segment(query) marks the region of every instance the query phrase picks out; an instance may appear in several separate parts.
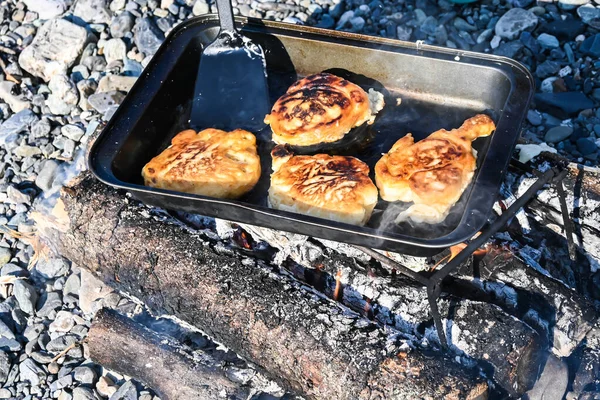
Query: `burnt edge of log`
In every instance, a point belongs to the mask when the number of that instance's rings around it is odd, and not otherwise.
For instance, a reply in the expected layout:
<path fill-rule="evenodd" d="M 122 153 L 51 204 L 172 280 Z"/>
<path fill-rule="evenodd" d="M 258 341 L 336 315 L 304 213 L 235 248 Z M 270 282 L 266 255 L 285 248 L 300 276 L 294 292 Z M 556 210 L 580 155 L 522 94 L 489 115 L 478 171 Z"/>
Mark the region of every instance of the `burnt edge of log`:
<path fill-rule="evenodd" d="M 159 334 L 112 310 L 102 309 L 96 315 L 86 339 L 91 358 L 94 362 L 122 374 L 130 376 L 152 387 L 162 399 L 194 399 L 223 397 L 223 393 L 231 400 L 244 400 L 248 398 L 249 390 L 226 378 L 220 362 L 205 354 L 201 357 L 193 357 L 171 339 Z"/>
<path fill-rule="evenodd" d="M 496 305 L 467 299 L 460 296 L 444 295 L 439 300 L 440 312 L 445 325 L 451 351 L 458 356 L 468 356 L 467 362 L 476 363 L 487 376 L 491 377 L 510 395 L 519 397 L 533 386 L 547 358 L 548 342 L 526 323 L 508 314 Z M 315 268 L 309 268 L 290 261 L 283 264 L 294 276 L 316 288 L 331 298 L 336 298 L 345 305 L 369 319 L 417 337 L 427 337 L 435 343 L 437 338 L 430 313 L 425 288 L 402 275 L 393 276 L 380 268 L 375 276 L 369 271 L 373 264 L 361 265 L 359 261 L 331 249 L 324 249 L 324 256 L 314 260 Z M 372 298 L 367 298 L 359 292 L 369 285 Z M 385 296 L 385 302 L 394 304 L 386 307 L 379 303 L 379 294 Z M 341 273 L 346 283 L 337 283 L 335 276 Z"/>
<path fill-rule="evenodd" d="M 474 375 L 463 366 L 439 355 L 426 355 L 405 345 L 401 352 L 389 339 L 382 329 L 353 312 L 315 292 L 286 273 L 264 263 L 212 245 L 190 230 L 169 220 L 160 221 L 149 216 L 147 210 L 133 204 L 117 191 L 102 184 L 86 173 L 72 187 L 63 189 L 61 196 L 66 221 L 50 223 L 37 222 L 41 239 L 76 264 L 89 269 L 108 285 L 137 297 L 158 314 L 171 314 L 199 328 L 243 357 L 253 362 L 286 387 L 314 399 L 352 399 L 413 398 L 425 396 L 436 398 L 486 398 L 488 387 L 484 379 Z"/>

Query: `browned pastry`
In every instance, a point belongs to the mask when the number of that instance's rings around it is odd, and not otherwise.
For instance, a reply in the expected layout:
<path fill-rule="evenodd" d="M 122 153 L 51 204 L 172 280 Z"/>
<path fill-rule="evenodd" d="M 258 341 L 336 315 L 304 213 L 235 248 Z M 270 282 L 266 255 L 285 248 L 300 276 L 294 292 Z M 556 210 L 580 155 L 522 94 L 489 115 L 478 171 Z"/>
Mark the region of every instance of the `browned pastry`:
<path fill-rule="evenodd" d="M 465 121 L 461 127 L 450 131 L 438 130 L 415 144 L 412 135 L 408 134 L 396 142 L 388 153 L 379 160 L 375 167 L 376 182 L 382 198 L 387 201 L 415 202 L 412 206 L 398 215 L 397 222 L 410 218 L 415 222 L 438 223 L 445 219 L 451 207 L 457 202 L 474 175 L 476 160 L 471 142 L 479 137 L 489 136 L 495 129 L 495 123 L 486 115 L 477 115 Z"/>
<path fill-rule="evenodd" d="M 173 138 L 170 146 L 144 166 L 142 175 L 147 186 L 220 198 L 237 198 L 251 190 L 258 181 L 261 173 L 260 161 L 256 148 L 256 138 L 252 133 L 239 129 L 229 132 L 216 129 L 206 129 L 198 133 L 193 130 L 182 131 Z"/>
<path fill-rule="evenodd" d="M 271 176 L 271 185 L 269 191 L 269 200 L 271 207 L 282 210 L 294 212 L 356 225 L 364 225 L 369 219 L 378 199 L 377 189 L 369 177 L 369 167 L 363 162 L 353 157 L 319 154 L 312 156 L 295 156 L 283 146 L 279 145 L 274 148 L 272 152 L 274 172 Z"/>
<path fill-rule="evenodd" d="M 344 79 L 328 73 L 321 73 L 309 76 L 294 83 L 287 91 L 274 105 L 270 114 L 266 116 L 264 122 L 271 125 L 273 136 L 273 141 L 278 144 L 287 144 L 301 146 L 335 142 L 343 137 L 354 127 L 367 123 L 373 123 L 376 113 L 383 108 L 383 96 L 371 88 L 368 94 L 360 87 Z"/>

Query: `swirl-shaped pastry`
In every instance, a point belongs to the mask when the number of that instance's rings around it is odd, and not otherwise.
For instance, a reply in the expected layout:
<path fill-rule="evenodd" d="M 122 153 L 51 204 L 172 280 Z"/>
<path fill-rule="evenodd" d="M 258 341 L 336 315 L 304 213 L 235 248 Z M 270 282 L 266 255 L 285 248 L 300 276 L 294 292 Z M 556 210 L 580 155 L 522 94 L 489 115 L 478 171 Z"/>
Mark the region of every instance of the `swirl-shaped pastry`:
<path fill-rule="evenodd" d="M 278 144 L 287 144 L 295 146 L 309 146 L 321 143 L 329 143 L 338 141 L 352 129 L 365 123 L 373 123 L 376 113 L 383 108 L 383 96 L 370 88 L 369 95 L 359 86 L 337 76 L 326 73 L 321 73 L 309 76 L 296 82 L 275 103 L 270 114 L 266 116 L 264 122 L 271 125 L 273 136 L 273 141 Z"/>

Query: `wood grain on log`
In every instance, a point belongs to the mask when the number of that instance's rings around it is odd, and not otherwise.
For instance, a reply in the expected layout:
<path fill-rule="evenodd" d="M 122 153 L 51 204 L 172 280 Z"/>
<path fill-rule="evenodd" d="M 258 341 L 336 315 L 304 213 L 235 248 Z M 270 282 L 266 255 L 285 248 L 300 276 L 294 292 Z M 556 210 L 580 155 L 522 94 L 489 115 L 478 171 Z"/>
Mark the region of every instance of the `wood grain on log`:
<path fill-rule="evenodd" d="M 156 333 L 126 317 L 107 309 L 97 312 L 87 337 L 87 341 L 91 359 L 96 363 L 142 382 L 153 388 L 162 399 L 213 399 L 225 397 L 232 400 L 246 400 L 249 394 L 247 389 L 225 377 L 224 372 L 220 367 L 220 362 L 207 355 L 193 357 L 172 340 Z"/>
<path fill-rule="evenodd" d="M 427 356 L 417 350 L 398 350 L 382 329 L 337 303 L 326 298 L 277 268 L 206 241 L 187 228 L 167 220 L 161 221 L 150 216 L 147 209 L 133 204 L 122 194 L 98 182 L 86 174 L 72 187 L 63 189 L 61 221 L 48 221 L 38 215 L 38 228 L 41 239 L 80 266 L 88 268 L 109 285 L 139 298 L 158 314 L 171 314 L 201 329 L 214 339 L 262 368 L 287 387 L 313 399 L 326 399 L 485 398 L 488 386 L 483 379 L 469 374 L 466 368 L 440 356 Z"/>

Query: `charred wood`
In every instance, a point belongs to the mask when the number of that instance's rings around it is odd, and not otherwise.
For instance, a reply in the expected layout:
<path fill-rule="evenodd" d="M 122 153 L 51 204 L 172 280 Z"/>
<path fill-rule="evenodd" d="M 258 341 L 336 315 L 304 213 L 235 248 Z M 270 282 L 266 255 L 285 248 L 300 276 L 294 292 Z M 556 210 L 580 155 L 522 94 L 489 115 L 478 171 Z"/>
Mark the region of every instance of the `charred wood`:
<path fill-rule="evenodd" d="M 152 387 L 163 400 L 186 399 L 214 399 L 224 397 L 232 400 L 248 398 L 249 390 L 227 378 L 220 362 L 207 354 L 195 352 L 193 355 L 173 340 L 163 335 L 158 334 L 138 323 L 113 311 L 103 309 L 97 313 L 87 337 L 88 348 L 93 361 L 105 367 L 131 377 Z"/>
<path fill-rule="evenodd" d="M 437 343 L 437 335 L 435 331 L 425 288 L 400 275 L 393 275 L 369 262 L 369 258 L 362 253 L 349 256 L 298 235 L 278 234 L 268 229 L 243 226 L 253 233 L 253 238 L 269 241 L 291 258 L 286 262 L 281 262 L 294 276 L 381 325 L 391 326 L 413 337 L 418 341 L 423 339 Z M 507 314 L 497 306 L 452 296 L 447 296 L 439 300 L 440 309 L 446 328 L 446 334 L 452 351 L 469 363 L 476 363 L 503 388 L 511 395 L 519 396 L 531 388 L 546 357 L 547 345 L 534 330 L 525 323 Z"/>
<path fill-rule="evenodd" d="M 518 318 L 526 322 L 547 337 L 552 346 L 552 350 L 558 357 L 567 357 L 576 349 L 592 328 L 597 319 L 597 313 L 591 302 L 562 283 L 535 269 L 501 245 L 488 245 L 486 254 L 460 267 L 458 277 L 450 280 L 445 286 L 446 290 L 470 298 L 494 303 Z"/>
<path fill-rule="evenodd" d="M 441 356 L 427 356 L 399 338 L 394 341 L 378 326 L 337 303 L 328 299 L 274 266 L 226 248 L 222 243 L 207 241 L 193 231 L 172 220 L 152 217 L 146 208 L 129 201 L 124 195 L 98 182 L 86 174 L 73 187 L 64 188 L 53 219 L 38 215 L 38 230 L 43 241 L 80 266 L 88 268 L 110 286 L 139 298 L 156 314 L 171 314 L 201 329 L 214 339 L 262 368 L 285 386 L 312 399 L 367 399 L 432 397 L 437 398 L 485 398 L 488 385 L 480 378 L 469 373 L 465 368 Z"/>

